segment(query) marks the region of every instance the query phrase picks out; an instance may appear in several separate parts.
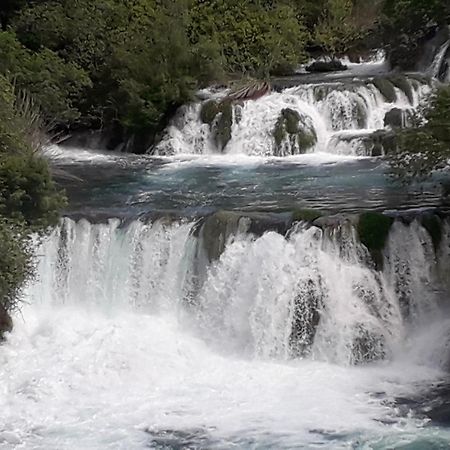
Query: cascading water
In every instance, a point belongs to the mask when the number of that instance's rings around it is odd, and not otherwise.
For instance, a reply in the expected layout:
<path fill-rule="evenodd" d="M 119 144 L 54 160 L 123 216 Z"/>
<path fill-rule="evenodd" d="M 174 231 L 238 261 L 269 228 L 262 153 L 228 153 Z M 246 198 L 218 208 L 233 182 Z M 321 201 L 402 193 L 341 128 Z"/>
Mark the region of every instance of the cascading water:
<path fill-rule="evenodd" d="M 400 78 L 400 82 L 395 79 L 378 79 L 373 81 L 350 83 L 344 81 L 315 84 L 305 84 L 268 95 L 256 101 L 248 101 L 232 106 L 232 119 L 229 125 L 230 140 L 222 151 L 228 154 L 237 154 L 267 156 L 283 156 L 308 152 L 321 152 L 367 156 L 371 156 L 373 148 L 365 144 L 376 130 L 384 129 L 386 113 L 392 110 L 398 110 L 405 115 L 412 109 L 416 108 L 430 89 L 428 84 L 413 78 Z M 179 154 L 212 154 L 221 152 L 215 138 L 223 113 L 219 113 L 211 124 L 203 123 L 200 118 L 202 109 L 208 101 L 183 107 L 167 131 L 166 136 L 156 149 L 156 154 L 164 155 Z M 280 136 L 281 143 L 277 143 L 276 130 L 278 121 L 286 109 L 294 112 L 299 120 L 298 133 L 300 142 L 293 143 L 289 136 Z M 305 133 L 313 134 L 314 140 L 302 146 L 301 139 Z M 355 145 L 347 145 L 350 140 Z"/>
<path fill-rule="evenodd" d="M 411 442 L 424 422 L 420 416 L 404 416 L 392 406 L 396 396 L 410 395 L 421 385 L 439 379 L 448 363 L 450 321 L 442 320 L 442 293 L 436 287 L 446 280 L 450 250 L 450 226 L 445 223 L 437 253 L 429 233 L 415 220 L 409 226 L 397 220 L 392 227 L 384 254 L 384 270 L 374 270 L 368 251 L 359 242 L 351 222 L 320 228 L 297 222 L 284 234 L 270 231 L 254 234 L 249 219 L 232 217 L 225 226 L 211 227 L 208 221 L 194 222 L 162 219 L 152 222 L 111 220 L 103 225 L 65 219 L 39 249 L 38 279 L 28 290 L 29 303 L 1 355 L 0 447 L 55 449 L 88 448 L 292 448 L 382 448 L 392 442 Z M 427 428 L 422 429 L 419 439 L 428 439 Z M 395 423 L 396 432 L 386 427 L 385 423 Z M 370 362 L 372 366 L 352 367 Z"/>
<path fill-rule="evenodd" d="M 436 264 L 432 242 L 426 230 L 415 222 L 409 226 L 397 222 L 393 228 L 388 245 L 385 270 L 380 274 L 370 267 L 368 252 L 359 244 L 353 227 L 349 225 L 324 231 L 316 227 L 293 226 L 286 237 L 275 232 L 267 232 L 259 238 L 245 232 L 245 227 L 236 235 L 230 235 L 221 255 L 213 253 L 219 259 L 210 261 L 208 247 L 212 243 L 202 233 L 198 234 L 195 223 L 167 223 L 163 220 L 150 223 L 135 221 L 123 227 L 116 219 L 106 224 L 91 225 L 86 219 L 76 223 L 68 218 L 42 247 L 38 282 L 30 289 L 33 304 L 84 304 L 88 307 L 139 309 L 148 313 L 182 315 L 209 342 L 222 349 L 262 358 L 287 359 L 300 356 L 344 365 L 390 357 L 405 337 L 407 322 L 430 319 L 438 307 L 435 291 L 440 282 L 434 275 Z"/>

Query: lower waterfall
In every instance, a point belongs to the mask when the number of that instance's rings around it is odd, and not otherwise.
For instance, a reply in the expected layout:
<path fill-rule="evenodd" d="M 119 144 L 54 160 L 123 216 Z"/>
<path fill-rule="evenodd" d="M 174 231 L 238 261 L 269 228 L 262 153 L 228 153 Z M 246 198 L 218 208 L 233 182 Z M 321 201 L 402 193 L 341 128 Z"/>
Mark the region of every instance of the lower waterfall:
<path fill-rule="evenodd" d="M 450 228 L 445 222 L 438 244 L 417 221 L 407 224 L 400 220 L 393 223 L 384 252 L 383 270 L 376 270 L 367 249 L 359 243 L 355 227 L 349 221 L 337 226 L 314 227 L 298 221 L 283 232 L 279 223 L 266 230 L 233 215 L 227 222 L 172 220 L 109 220 L 106 224 L 66 218 L 38 250 L 37 280 L 28 288 L 26 303 L 0 356 L 1 424 L 0 447 L 44 449 L 239 448 L 395 448 L 399 442 L 437 442 L 448 437 L 445 431 L 426 427 L 428 418 L 403 410 L 397 399 L 414 396 L 443 378 L 449 362 L 450 321 L 443 318 L 449 254 Z"/>

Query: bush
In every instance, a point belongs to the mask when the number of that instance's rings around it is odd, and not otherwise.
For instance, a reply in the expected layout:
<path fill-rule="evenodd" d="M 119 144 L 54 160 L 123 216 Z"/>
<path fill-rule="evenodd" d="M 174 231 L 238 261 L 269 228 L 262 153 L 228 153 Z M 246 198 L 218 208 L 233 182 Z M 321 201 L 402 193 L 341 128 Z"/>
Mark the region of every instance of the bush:
<path fill-rule="evenodd" d="M 41 123 L 38 112 L 30 110 L 32 103 L 26 101 L 27 97 L 21 93 L 18 97 L 13 86 L 5 77 L 0 76 L 0 338 L 4 331 L 8 331 L 10 327 L 9 313 L 18 306 L 21 290 L 25 281 L 33 275 L 31 235 L 35 233 L 42 234 L 51 226 L 56 224 L 60 208 L 64 205 L 64 198 L 53 183 L 47 162 L 39 154 L 38 127 Z"/>

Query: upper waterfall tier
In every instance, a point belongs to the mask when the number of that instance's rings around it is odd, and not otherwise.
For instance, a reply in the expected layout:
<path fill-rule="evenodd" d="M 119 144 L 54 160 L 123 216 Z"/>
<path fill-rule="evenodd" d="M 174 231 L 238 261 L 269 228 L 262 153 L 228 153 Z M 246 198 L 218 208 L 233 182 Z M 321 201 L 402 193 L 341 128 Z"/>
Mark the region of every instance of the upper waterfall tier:
<path fill-rule="evenodd" d="M 166 136 L 156 149 L 154 154 L 161 155 L 186 154 L 214 154 L 218 153 L 269 156 L 284 156 L 314 152 L 323 152 L 343 155 L 378 156 L 388 151 L 389 139 L 384 135 L 373 133 L 379 130 L 388 130 L 392 127 L 407 125 L 410 111 L 416 109 L 426 94 L 430 92 L 430 83 L 420 76 L 393 75 L 365 80 L 356 79 L 334 80 L 311 84 L 303 84 L 266 95 L 258 100 L 230 103 L 226 101 L 226 92 L 209 93 L 209 99 L 182 107 L 166 132 Z"/>

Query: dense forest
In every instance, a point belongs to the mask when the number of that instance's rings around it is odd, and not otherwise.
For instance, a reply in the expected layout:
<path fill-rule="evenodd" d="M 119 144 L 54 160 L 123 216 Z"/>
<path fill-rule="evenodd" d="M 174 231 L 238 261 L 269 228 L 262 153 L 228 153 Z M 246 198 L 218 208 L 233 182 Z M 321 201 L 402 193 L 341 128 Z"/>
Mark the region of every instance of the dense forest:
<path fill-rule="evenodd" d="M 332 60 L 343 54 L 362 55 L 379 48 L 385 48 L 393 67 L 410 69 L 424 41 L 450 19 L 450 2 L 444 0 L 203 0 L 2 0 L 0 9 L 0 305 L 2 310 L 11 310 L 24 280 L 32 273 L 29 245 L 31 233 L 42 233 L 55 222 L 64 199 L 53 183 L 49 168 L 40 153 L 44 131 L 63 133 L 84 129 L 105 130 L 120 141 L 132 135 L 152 143 L 179 106 L 191 100 L 198 89 L 213 84 L 225 84 L 233 80 L 252 77 L 258 79 L 291 74 L 299 64 L 307 62 L 312 56 L 323 55 Z M 448 90 L 433 100 L 428 116 L 432 120 L 418 124 L 418 132 L 403 137 L 406 146 L 420 148 L 425 141 L 442 156 L 448 148 L 448 123 L 443 124 L 447 134 L 436 130 L 435 123 L 442 127 L 442 117 L 447 120 L 450 107 Z M 405 158 L 400 154 L 398 165 L 403 170 Z"/>

